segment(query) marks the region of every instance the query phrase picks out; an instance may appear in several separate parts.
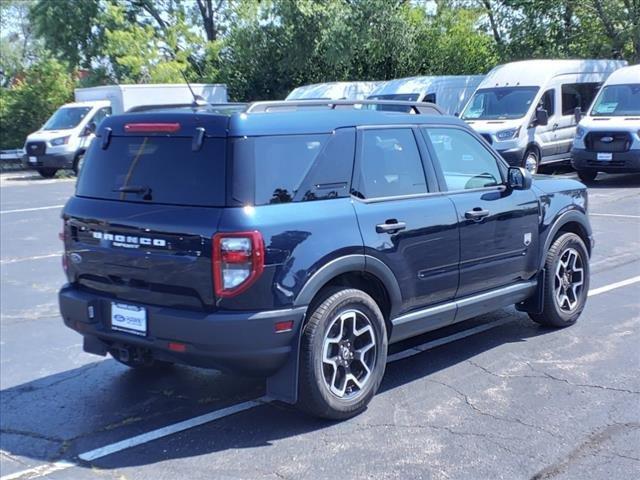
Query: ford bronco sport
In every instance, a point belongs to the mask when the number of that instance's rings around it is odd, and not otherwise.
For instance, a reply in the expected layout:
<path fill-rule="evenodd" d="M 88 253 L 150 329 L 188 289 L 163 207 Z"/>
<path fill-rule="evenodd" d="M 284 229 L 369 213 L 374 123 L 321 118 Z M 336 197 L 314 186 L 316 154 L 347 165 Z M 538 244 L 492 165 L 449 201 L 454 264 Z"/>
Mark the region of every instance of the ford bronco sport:
<path fill-rule="evenodd" d="M 76 192 L 63 209 L 64 264 L 68 281 L 58 294 L 64 323 L 84 336 L 84 351 L 112 357 L 133 368 L 162 363 L 180 363 L 267 377 L 267 394 L 322 417 L 340 419 L 360 413 L 372 399 L 384 375 L 388 344 L 513 304 L 543 326 L 564 327 L 575 323 L 584 307 L 589 285 L 589 258 L 593 243 L 587 216 L 587 189 L 578 181 L 533 176 L 521 167 L 509 167 L 493 149 L 459 119 L 442 115 L 435 105 L 411 103 L 411 114 L 369 107 L 382 102 L 311 101 L 305 102 L 260 102 L 246 107 L 169 109 L 108 117 L 100 126 L 77 183 Z"/>

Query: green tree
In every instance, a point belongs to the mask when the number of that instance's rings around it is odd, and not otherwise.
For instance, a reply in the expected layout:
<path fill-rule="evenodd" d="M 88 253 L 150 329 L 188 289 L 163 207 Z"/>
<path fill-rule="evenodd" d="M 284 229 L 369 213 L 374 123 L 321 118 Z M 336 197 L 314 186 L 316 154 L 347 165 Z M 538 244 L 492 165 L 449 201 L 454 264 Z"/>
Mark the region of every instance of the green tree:
<path fill-rule="evenodd" d="M 54 58 L 43 59 L 29 67 L 24 73 L 23 77 L 19 79 L 9 88 L 0 89 L 0 148 L 21 148 L 28 134 L 38 129 L 59 106 L 72 100 L 74 82 L 68 72 L 67 66 Z"/>
<path fill-rule="evenodd" d="M 36 34 L 43 39 L 49 50 L 69 65 L 72 70 L 78 67 L 90 68 L 93 59 L 98 55 L 101 45 L 101 31 L 99 18 L 102 0 L 37 0 L 31 6 L 29 16 Z"/>
<path fill-rule="evenodd" d="M 32 26 L 28 19 L 28 15 L 30 3 L 26 1 L 16 0 L 1 0 L 0 5 L 0 87 L 8 87 L 23 70 L 39 58 L 43 51 L 42 43 L 34 34 Z"/>

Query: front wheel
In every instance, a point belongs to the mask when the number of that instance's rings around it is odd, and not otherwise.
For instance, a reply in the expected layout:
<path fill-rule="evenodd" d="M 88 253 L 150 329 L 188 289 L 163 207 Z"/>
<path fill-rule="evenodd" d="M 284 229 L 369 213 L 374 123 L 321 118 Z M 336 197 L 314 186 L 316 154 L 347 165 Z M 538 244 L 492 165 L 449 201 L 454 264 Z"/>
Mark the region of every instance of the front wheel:
<path fill-rule="evenodd" d="M 374 396 L 380 385 L 385 369 L 387 353 L 387 336 L 384 318 L 376 302 L 367 294 L 361 290 L 345 288 L 328 292 L 324 299 L 313 310 L 303 332 L 300 371 L 300 393 L 299 408 L 318 417 L 337 420 L 349 418 L 363 411 Z"/>
<path fill-rule="evenodd" d="M 531 174 L 537 173 L 539 168 L 539 155 L 536 149 L 534 148 L 528 150 L 525 154 L 523 161 L 523 167 L 527 169 Z"/>
<path fill-rule="evenodd" d="M 589 257 L 587 249 L 581 238 L 573 233 L 565 233 L 556 239 L 547 253 L 545 264 L 545 280 L 543 296 L 543 310 L 541 314 L 529 314 L 533 321 L 543 325 L 553 327 L 566 327 L 575 323 L 583 310 L 587 299 L 590 278 Z"/>
<path fill-rule="evenodd" d="M 582 182 L 587 183 L 593 182 L 596 178 L 598 174 L 598 172 L 594 170 L 578 170 L 577 173 L 579 178 Z"/>

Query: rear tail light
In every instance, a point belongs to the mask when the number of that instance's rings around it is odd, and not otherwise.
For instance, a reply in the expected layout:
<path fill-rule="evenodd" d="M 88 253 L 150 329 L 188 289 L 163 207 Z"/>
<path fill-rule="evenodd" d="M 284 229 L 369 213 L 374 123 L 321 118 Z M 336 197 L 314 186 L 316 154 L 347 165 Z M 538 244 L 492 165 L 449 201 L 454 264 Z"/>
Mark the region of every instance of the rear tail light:
<path fill-rule="evenodd" d="M 217 233 L 213 238 L 213 274 L 216 297 L 231 297 L 243 292 L 253 284 L 261 274 L 264 268 L 264 244 L 262 236 L 259 232 Z"/>

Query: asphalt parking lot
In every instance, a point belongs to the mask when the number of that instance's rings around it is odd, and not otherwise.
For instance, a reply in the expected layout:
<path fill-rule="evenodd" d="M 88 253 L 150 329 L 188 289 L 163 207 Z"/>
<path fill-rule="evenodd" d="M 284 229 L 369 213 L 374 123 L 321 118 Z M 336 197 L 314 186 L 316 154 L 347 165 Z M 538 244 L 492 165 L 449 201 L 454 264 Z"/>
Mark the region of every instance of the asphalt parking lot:
<path fill-rule="evenodd" d="M 564 330 L 546 330 L 513 309 L 502 310 L 424 336 L 394 349 L 380 392 L 365 413 L 342 424 L 316 420 L 264 398 L 264 385 L 260 381 L 180 366 L 156 372 L 132 372 L 112 359 L 83 354 L 80 336 L 64 327 L 57 311 L 57 290 L 64 281 L 60 259 L 60 209 L 74 188 L 74 179 L 40 180 L 32 174 L 2 174 L 0 181 L 1 283 L 0 358 L 0 479 L 262 479 L 336 478 L 443 479 L 639 479 L 640 473 L 640 175 L 603 176 L 590 191 L 591 220 L 596 238 L 589 303 L 577 325 Z"/>

